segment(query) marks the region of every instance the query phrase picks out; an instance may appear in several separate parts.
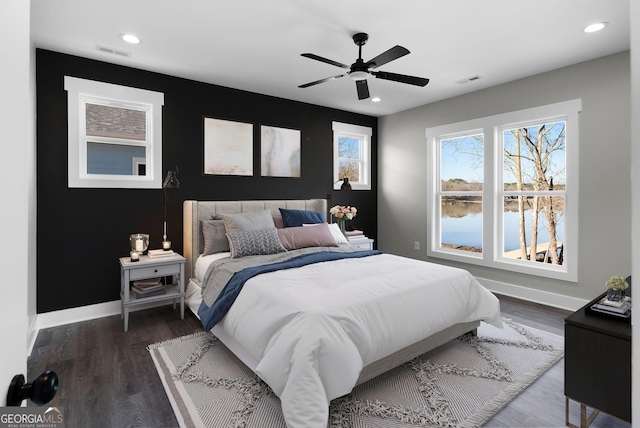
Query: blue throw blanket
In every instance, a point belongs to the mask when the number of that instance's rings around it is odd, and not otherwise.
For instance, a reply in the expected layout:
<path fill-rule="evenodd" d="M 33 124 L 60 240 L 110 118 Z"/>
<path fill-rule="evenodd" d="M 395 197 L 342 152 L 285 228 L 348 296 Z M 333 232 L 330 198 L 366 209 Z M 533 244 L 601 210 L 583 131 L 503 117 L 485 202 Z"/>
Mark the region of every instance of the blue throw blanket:
<path fill-rule="evenodd" d="M 306 254 L 281 262 L 247 268 L 235 273 L 223 289 L 214 303 L 209 308 L 203 301 L 197 311 L 205 330 L 209 330 L 215 326 L 226 314 L 242 289 L 246 281 L 260 274 L 285 269 L 300 267 L 315 263 L 350 258 L 357 258 L 380 254 L 378 250 L 368 250 L 349 253 L 322 252 Z"/>

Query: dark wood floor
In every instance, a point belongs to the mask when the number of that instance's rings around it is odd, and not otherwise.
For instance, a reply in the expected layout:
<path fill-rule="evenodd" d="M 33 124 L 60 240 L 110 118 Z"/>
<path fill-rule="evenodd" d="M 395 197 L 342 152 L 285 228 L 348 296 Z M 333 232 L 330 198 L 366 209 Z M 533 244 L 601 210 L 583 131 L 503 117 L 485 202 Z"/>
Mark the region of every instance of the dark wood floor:
<path fill-rule="evenodd" d="M 59 376 L 59 391 L 51 404 L 63 408 L 66 427 L 178 427 L 169 402 L 146 347 L 150 344 L 201 331 L 202 327 L 197 318 L 189 311 L 185 311 L 185 320 L 180 320 L 178 311 L 169 306 L 130 313 L 129 332 L 124 333 L 120 316 L 113 316 L 41 330 L 28 363 L 28 378 L 32 379 L 44 370 L 54 370 Z M 563 383 L 564 368 L 562 360 L 487 423 L 486 427 L 565 427 Z M 561 335 L 564 331 L 564 319 L 570 312 L 500 296 L 502 312 L 504 316 L 524 325 Z M 609 427 L 627 427 L 631 425 L 601 413 L 592 424 L 592 428 Z M 576 404 L 572 409 L 572 423 L 578 423 L 578 409 Z"/>

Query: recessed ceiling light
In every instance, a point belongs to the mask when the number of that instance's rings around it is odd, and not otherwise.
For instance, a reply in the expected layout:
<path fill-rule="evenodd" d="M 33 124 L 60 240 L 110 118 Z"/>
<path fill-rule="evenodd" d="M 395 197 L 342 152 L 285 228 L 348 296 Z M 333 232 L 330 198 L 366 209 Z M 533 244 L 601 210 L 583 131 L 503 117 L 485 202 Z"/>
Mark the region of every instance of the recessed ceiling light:
<path fill-rule="evenodd" d="M 140 43 L 140 39 L 136 36 L 132 34 L 124 34 L 120 37 L 125 41 L 132 44 L 136 44 Z"/>
<path fill-rule="evenodd" d="M 370 100 L 375 103 L 382 101 L 381 100 L 381 98 L 379 97 L 374 97 Z"/>
<path fill-rule="evenodd" d="M 608 24 L 607 22 L 598 22 L 589 25 L 582 30 L 586 33 L 591 33 L 599 31 L 605 28 Z"/>

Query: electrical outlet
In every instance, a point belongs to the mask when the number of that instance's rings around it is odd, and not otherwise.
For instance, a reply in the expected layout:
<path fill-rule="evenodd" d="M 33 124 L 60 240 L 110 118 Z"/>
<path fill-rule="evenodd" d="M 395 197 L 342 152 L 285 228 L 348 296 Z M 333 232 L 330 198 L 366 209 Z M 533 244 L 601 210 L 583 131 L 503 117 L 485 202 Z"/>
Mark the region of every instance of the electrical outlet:
<path fill-rule="evenodd" d="M 415 241 L 414 244 L 414 248 L 416 251 L 420 250 L 420 243 L 419 241 Z"/>

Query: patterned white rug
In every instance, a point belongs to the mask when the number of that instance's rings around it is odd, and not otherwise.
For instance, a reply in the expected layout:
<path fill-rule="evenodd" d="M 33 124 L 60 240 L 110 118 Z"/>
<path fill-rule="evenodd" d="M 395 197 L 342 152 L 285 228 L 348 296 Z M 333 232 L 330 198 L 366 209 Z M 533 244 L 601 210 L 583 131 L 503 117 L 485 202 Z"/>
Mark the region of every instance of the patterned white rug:
<path fill-rule="evenodd" d="M 404 365 L 356 387 L 351 394 L 332 401 L 330 409 L 330 424 L 331 428 L 373 427 L 398 428 L 421 427 L 478 427 L 485 423 L 559 360 L 563 357 L 563 337 L 522 326 L 504 318 L 504 328 L 500 329 L 481 323 L 477 337 L 465 335 L 419 357 Z M 181 427 L 208 427 L 285 428 L 279 400 L 271 390 L 210 333 L 203 332 L 151 345 L 148 348 Z"/>

